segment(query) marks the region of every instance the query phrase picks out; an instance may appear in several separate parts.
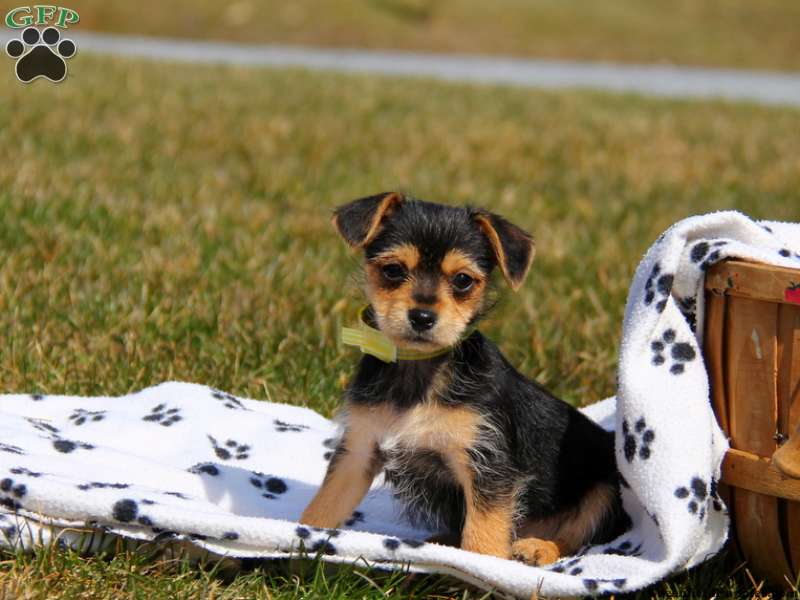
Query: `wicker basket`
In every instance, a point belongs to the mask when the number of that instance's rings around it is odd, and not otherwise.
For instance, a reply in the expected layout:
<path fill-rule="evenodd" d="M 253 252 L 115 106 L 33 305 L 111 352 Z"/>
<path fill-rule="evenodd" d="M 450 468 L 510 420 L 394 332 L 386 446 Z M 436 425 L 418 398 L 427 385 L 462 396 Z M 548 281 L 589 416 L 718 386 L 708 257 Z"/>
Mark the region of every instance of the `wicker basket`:
<path fill-rule="evenodd" d="M 731 448 L 723 462 L 721 491 L 728 504 L 733 522 L 732 539 L 753 573 L 775 584 L 787 586 L 800 574 L 800 395 L 800 270 L 733 261 L 728 261 L 711 268 L 706 279 L 705 353 L 711 381 L 713 406 L 721 427 L 730 436 Z"/>

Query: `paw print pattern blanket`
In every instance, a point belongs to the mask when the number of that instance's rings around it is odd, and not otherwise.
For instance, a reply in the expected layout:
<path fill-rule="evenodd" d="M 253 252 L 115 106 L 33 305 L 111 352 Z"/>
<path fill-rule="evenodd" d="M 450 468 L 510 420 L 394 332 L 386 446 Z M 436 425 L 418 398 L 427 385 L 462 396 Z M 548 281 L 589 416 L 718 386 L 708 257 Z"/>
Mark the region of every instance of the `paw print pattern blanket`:
<path fill-rule="evenodd" d="M 716 553 L 727 538 L 728 517 L 715 489 L 727 443 L 710 409 L 708 379 L 701 355 L 704 273 L 711 264 L 731 256 L 800 269 L 800 225 L 753 221 L 739 213 L 725 212 L 685 219 L 667 230 L 646 254 L 636 272 L 628 297 L 620 357 L 618 396 L 589 407 L 586 412 L 605 427 L 616 430 L 617 459 L 624 479 L 624 504 L 633 524 L 629 531 L 611 543 L 582 549 L 578 554 L 541 568 L 425 542 L 430 533 L 405 523 L 390 491 L 377 480 L 366 499 L 338 530 L 316 530 L 295 522 L 322 480 L 336 438 L 336 425 L 307 408 L 242 399 L 202 385 L 169 382 L 122 397 L 81 397 L 17 394 L 0 396 L 0 539 L 7 547 L 27 549 L 46 542 L 98 550 L 120 538 L 157 542 L 176 541 L 222 556 L 276 558 L 304 553 L 335 562 L 365 561 L 381 568 L 445 573 L 505 595 L 519 597 L 617 593 L 641 588 L 677 571 L 698 564 Z"/>

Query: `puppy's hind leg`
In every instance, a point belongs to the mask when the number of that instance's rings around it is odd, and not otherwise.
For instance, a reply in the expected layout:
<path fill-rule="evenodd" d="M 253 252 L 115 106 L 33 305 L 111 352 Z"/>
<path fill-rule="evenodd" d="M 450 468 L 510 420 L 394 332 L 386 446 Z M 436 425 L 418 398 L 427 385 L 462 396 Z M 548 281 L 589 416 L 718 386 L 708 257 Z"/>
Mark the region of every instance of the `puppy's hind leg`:
<path fill-rule="evenodd" d="M 512 547 L 512 557 L 532 565 L 545 565 L 556 561 L 563 557 L 573 554 L 607 528 L 610 520 L 614 518 L 614 510 L 618 501 L 618 492 L 614 486 L 607 484 L 599 484 L 583 497 L 577 507 L 544 519 L 524 521 L 517 530 L 517 538 Z"/>

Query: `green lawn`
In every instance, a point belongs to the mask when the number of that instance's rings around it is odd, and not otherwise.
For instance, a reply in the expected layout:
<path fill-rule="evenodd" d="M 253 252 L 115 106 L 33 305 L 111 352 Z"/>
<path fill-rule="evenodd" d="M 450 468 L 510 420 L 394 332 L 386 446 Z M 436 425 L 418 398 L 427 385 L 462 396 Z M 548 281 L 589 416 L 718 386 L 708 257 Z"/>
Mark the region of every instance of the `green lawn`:
<path fill-rule="evenodd" d="M 81 13 L 81 29 L 153 35 L 219 39 L 256 43 L 280 43 L 473 53 L 636 62 L 670 62 L 683 64 L 792 70 L 800 70 L 800 3 L 792 0 L 581 0 L 293 0 L 284 3 L 274 0 L 236 0 L 228 3 L 211 0 L 176 0 L 168 3 L 158 0 L 71 0 L 68 5 Z M 6 0 L 9 7 L 18 5 Z"/>
<path fill-rule="evenodd" d="M 585 93 L 536 91 L 288 71 L 187 66 L 83 57 L 71 61 L 69 78 L 63 84 L 18 84 L 8 68 L 0 80 L 0 369 L 1 390 L 80 394 L 120 394 L 169 379 L 198 381 L 245 396 L 307 405 L 331 415 L 356 356 L 334 344 L 337 323 L 359 305 L 355 262 L 328 223 L 334 205 L 376 191 L 400 188 L 428 199 L 486 205 L 534 232 L 539 247 L 531 276 L 518 294 L 508 293 L 484 328 L 516 366 L 577 405 L 613 394 L 622 313 L 628 284 L 640 256 L 663 229 L 682 216 L 733 207 L 757 217 L 800 221 L 800 111 L 718 103 L 663 101 Z M 195 597 L 204 590 L 216 597 L 402 597 L 419 584 L 417 595 L 450 593 L 454 580 L 436 578 L 408 581 L 371 574 L 326 576 L 324 570 L 255 572 L 235 577 L 122 553 L 112 561 L 45 552 L 37 558 L 6 557 L 0 564 L 0 588 L 34 596 L 46 587 L 53 596 L 84 597 Z M 747 597 L 754 592 L 748 578 L 730 562 L 719 562 L 648 590 L 641 597 Z"/>

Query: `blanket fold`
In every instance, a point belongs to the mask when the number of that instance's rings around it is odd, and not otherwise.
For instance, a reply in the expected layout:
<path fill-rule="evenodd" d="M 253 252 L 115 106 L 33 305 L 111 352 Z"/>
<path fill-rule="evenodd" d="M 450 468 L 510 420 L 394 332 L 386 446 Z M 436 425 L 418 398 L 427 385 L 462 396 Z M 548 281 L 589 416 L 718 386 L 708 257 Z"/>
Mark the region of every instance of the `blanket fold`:
<path fill-rule="evenodd" d="M 696 565 L 719 551 L 727 537 L 729 519 L 715 488 L 727 444 L 710 407 L 708 378 L 701 353 L 704 311 L 703 279 L 708 266 L 730 257 L 800 269 L 800 225 L 754 221 L 737 212 L 722 212 L 685 219 L 668 229 L 648 251 L 636 271 L 628 296 L 623 327 L 617 396 L 585 408 L 585 413 L 616 434 L 617 461 L 624 480 L 622 500 L 634 526 L 612 543 L 584 548 L 577 555 L 540 568 L 425 542 L 430 532 L 407 523 L 391 492 L 379 477 L 364 501 L 339 530 L 316 530 L 295 522 L 322 480 L 335 443 L 335 425 L 312 410 L 289 405 L 250 400 L 198 384 L 168 382 L 122 397 L 47 396 L 39 394 L 0 394 L 0 544 L 25 550 L 51 541 L 98 551 L 120 536 L 138 540 L 182 540 L 221 556 L 275 558 L 307 553 L 335 563 L 363 560 L 377 567 L 449 574 L 514 597 L 578 595 L 630 591 L 647 586 L 676 571 Z"/>

